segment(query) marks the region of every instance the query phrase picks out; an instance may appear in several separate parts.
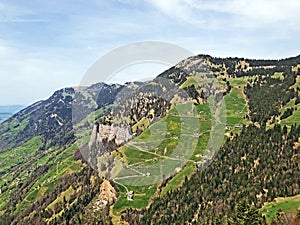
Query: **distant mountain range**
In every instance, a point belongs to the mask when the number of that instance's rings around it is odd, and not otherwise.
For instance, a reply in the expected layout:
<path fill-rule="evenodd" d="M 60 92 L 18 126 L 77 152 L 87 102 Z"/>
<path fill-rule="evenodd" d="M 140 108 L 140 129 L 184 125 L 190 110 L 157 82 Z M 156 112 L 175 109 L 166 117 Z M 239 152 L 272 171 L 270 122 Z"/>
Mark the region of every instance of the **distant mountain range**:
<path fill-rule="evenodd" d="M 0 105 L 0 123 L 7 119 L 11 116 L 25 107 L 26 106 L 20 105 Z"/>

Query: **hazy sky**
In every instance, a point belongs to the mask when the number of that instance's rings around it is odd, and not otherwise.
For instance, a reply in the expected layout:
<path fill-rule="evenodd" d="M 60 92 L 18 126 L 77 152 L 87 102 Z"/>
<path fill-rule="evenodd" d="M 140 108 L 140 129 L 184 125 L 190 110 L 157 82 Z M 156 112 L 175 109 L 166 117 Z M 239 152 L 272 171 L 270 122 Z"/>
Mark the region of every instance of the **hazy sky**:
<path fill-rule="evenodd" d="M 101 56 L 117 47 L 133 42 L 150 40 L 169 42 L 185 48 L 196 54 L 210 54 L 214 56 L 238 56 L 256 58 L 282 58 L 300 54 L 300 1 L 296 0 L 178 0 L 55 0 L 48 1 L 34 0 L 0 0 L 0 104 L 30 104 L 37 100 L 47 98 L 57 89 L 68 86 L 78 85 L 85 72 Z M 139 66 L 128 69 L 112 81 L 122 81 L 145 77 L 153 76 L 166 68 L 160 65 L 143 67 Z"/>

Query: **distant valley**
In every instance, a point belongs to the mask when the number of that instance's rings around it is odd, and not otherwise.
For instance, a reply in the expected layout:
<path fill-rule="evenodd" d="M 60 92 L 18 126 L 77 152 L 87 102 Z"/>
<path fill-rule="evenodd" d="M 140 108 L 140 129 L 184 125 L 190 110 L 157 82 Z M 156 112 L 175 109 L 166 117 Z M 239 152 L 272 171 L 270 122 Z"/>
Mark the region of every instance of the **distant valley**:
<path fill-rule="evenodd" d="M 0 123 L 12 116 L 12 115 L 25 107 L 26 106 L 20 105 L 0 105 Z"/>

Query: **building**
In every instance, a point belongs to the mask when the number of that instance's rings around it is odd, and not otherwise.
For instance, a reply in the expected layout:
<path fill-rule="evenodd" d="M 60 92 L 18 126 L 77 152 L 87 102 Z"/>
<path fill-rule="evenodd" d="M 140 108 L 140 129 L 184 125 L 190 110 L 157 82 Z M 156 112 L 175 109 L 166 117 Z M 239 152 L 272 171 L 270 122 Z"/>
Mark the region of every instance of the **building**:
<path fill-rule="evenodd" d="M 129 191 L 127 194 L 127 199 L 128 201 L 132 201 L 134 196 L 134 192 L 133 191 Z"/>

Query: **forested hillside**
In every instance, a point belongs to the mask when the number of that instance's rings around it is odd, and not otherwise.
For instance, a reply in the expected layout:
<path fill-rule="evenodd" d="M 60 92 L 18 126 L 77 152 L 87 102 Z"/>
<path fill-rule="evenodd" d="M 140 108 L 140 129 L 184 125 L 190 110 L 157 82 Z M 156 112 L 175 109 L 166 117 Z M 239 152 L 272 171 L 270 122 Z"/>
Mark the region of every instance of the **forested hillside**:
<path fill-rule="evenodd" d="M 300 224 L 300 94 L 300 56 L 281 60 L 253 60 L 241 58 L 217 58 L 206 55 L 198 55 L 184 60 L 149 82 L 141 83 L 134 82 L 121 85 L 95 84 L 89 87 L 68 88 L 57 91 L 47 100 L 38 102 L 14 115 L 0 125 L 0 224 L 187 224 Z"/>
<path fill-rule="evenodd" d="M 300 152 L 299 144 L 300 130 L 299 122 L 289 126 L 280 124 L 281 120 L 292 116 L 299 105 L 299 83 L 297 83 L 297 74 L 292 69 L 291 64 L 275 61 L 254 61 L 256 66 L 263 65 L 281 65 L 285 67 L 286 72 L 282 74 L 282 78 L 273 77 L 277 70 L 263 72 L 264 76 L 249 76 L 244 91 L 249 107 L 249 111 L 245 117 L 249 124 L 243 127 L 240 133 L 228 137 L 224 145 L 220 150 L 210 166 L 203 172 L 195 171 L 190 179 L 186 179 L 181 187 L 156 198 L 148 209 L 139 211 L 129 209 L 121 216 L 131 224 L 263 224 L 267 224 L 267 219 L 259 210 L 267 202 L 273 201 L 277 197 L 292 196 L 300 194 L 299 166 Z M 278 214 L 278 218 L 273 219 L 273 224 L 299 224 L 300 220 Z M 237 65 L 239 60 L 226 59 L 224 64 Z M 291 102 L 290 107 L 284 107 Z M 300 120 L 298 115 L 296 122 Z"/>

